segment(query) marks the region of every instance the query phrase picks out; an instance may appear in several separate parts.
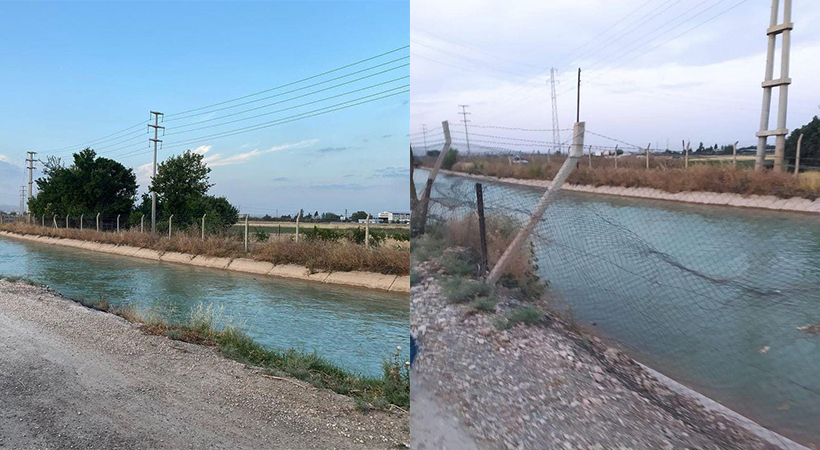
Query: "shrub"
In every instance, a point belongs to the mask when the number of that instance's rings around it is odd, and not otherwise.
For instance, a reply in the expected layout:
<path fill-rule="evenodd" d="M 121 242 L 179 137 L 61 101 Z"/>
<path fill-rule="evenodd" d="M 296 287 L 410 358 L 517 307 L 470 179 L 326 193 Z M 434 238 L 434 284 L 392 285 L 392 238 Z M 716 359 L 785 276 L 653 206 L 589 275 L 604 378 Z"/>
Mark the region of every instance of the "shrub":
<path fill-rule="evenodd" d="M 481 296 L 489 296 L 492 290 L 490 286 L 482 282 L 461 278 L 453 278 L 445 283 L 444 288 L 444 293 L 451 303 L 466 303 L 475 299 Z"/>
<path fill-rule="evenodd" d="M 486 297 L 479 297 L 472 301 L 469 305 L 472 308 L 478 311 L 489 312 L 495 312 L 496 301 L 494 296 L 488 296 Z"/>
<path fill-rule="evenodd" d="M 442 168 L 446 170 L 451 170 L 458 160 L 458 151 L 454 149 L 450 149 L 442 161 Z"/>
<path fill-rule="evenodd" d="M 528 325 L 534 325 L 541 322 L 543 314 L 540 309 L 532 306 L 528 306 L 513 310 L 507 314 L 507 320 L 504 328 L 511 328 L 521 323 Z"/>

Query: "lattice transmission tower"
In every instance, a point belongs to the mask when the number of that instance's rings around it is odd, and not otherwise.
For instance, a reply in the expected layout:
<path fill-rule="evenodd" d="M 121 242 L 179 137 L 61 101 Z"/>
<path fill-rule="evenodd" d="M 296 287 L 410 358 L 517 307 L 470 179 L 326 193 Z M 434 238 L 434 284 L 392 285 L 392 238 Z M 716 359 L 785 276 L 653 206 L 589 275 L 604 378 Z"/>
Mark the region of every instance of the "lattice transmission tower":
<path fill-rule="evenodd" d="M 562 151 L 558 117 L 557 101 L 555 75 L 555 69 L 551 67 L 550 74 L 551 97 L 552 101 L 552 130 L 554 147 L 558 152 Z"/>

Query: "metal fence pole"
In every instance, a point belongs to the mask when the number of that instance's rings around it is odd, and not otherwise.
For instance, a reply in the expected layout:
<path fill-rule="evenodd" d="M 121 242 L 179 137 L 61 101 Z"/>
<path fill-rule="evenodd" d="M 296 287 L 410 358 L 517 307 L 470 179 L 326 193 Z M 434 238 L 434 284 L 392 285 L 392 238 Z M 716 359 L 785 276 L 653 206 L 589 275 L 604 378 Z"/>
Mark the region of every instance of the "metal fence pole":
<path fill-rule="evenodd" d="M 370 248 L 369 231 L 369 226 L 371 215 L 368 213 L 366 217 L 365 230 L 365 244 L 366 248 Z"/>
<path fill-rule="evenodd" d="M 172 234 L 172 220 L 174 216 L 172 213 L 169 217 L 168 235 L 169 239 L 171 238 Z"/>
<path fill-rule="evenodd" d="M 488 253 L 486 237 L 486 231 L 483 196 L 483 188 L 481 183 L 476 183 L 475 185 L 476 193 L 478 221 L 479 221 L 480 245 L 480 273 L 483 278 L 486 275 L 488 270 Z"/>
<path fill-rule="evenodd" d="M 296 228 L 295 241 L 298 242 L 299 240 L 299 227 L 301 214 L 301 210 L 297 215 L 296 220 Z"/>
<path fill-rule="evenodd" d="M 248 249 L 249 229 L 249 214 L 246 214 L 244 229 L 244 249 L 247 253 Z"/>
<path fill-rule="evenodd" d="M 100 229 L 100 214 L 99 212 L 96 216 L 96 229 L 99 233 Z"/>
<path fill-rule="evenodd" d="M 498 281 L 510 260 L 513 253 L 519 250 L 541 220 L 548 207 L 575 166 L 583 155 L 583 149 L 585 126 L 585 122 L 576 122 L 573 128 L 573 142 L 568 157 L 552 181 L 550 187 L 542 196 L 530 219 L 519 232 L 495 265 L 487 279 L 487 284 L 494 285 Z"/>

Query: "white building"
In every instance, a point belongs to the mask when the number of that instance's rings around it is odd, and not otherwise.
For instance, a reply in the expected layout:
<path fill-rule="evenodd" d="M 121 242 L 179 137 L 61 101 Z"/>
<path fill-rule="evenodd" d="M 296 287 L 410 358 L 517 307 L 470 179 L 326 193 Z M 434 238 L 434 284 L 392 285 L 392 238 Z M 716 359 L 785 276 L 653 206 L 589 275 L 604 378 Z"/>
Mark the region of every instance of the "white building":
<path fill-rule="evenodd" d="M 386 211 L 378 213 L 377 217 L 380 221 L 384 222 L 393 223 L 410 223 L 410 212 L 394 212 Z"/>

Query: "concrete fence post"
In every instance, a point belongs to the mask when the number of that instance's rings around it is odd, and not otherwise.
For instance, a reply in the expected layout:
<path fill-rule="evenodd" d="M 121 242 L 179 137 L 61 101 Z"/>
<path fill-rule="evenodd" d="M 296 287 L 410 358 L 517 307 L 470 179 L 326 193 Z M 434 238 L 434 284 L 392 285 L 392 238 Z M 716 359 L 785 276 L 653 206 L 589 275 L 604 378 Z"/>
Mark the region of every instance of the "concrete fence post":
<path fill-rule="evenodd" d="M 646 170 L 649 170 L 650 168 L 650 154 L 651 142 L 647 147 L 645 152 L 646 162 Z"/>
<path fill-rule="evenodd" d="M 573 140 L 568 157 L 552 181 L 550 186 L 542 196 L 531 217 L 518 233 L 494 266 L 487 279 L 487 284 L 495 285 L 500 278 L 514 253 L 520 250 L 537 225 L 543 218 L 545 212 L 576 165 L 583 154 L 585 122 L 576 122 L 573 128 Z"/>
<path fill-rule="evenodd" d="M 205 240 L 205 219 L 207 214 L 203 214 L 202 219 L 202 223 L 201 232 L 202 240 Z"/>
<path fill-rule="evenodd" d="M 56 230 L 58 228 L 56 220 L 56 215 L 57 214 L 53 215 L 53 226 Z"/>
<path fill-rule="evenodd" d="M 46 226 L 44 224 L 44 215 L 42 215 L 41 218 L 41 225 L 42 227 Z"/>
<path fill-rule="evenodd" d="M 99 212 L 96 216 L 96 229 L 99 233 L 100 229 L 100 214 Z"/>
<path fill-rule="evenodd" d="M 614 165 L 616 170 L 618 167 L 618 145 L 616 144 L 614 152 L 615 158 L 615 163 Z"/>
<path fill-rule="evenodd" d="M 733 145 L 733 150 L 732 167 L 734 171 L 737 167 L 737 145 L 739 141 L 736 141 Z"/>
<path fill-rule="evenodd" d="M 116 230 L 118 234 L 120 231 L 120 214 L 118 214 L 116 220 Z"/>
<path fill-rule="evenodd" d="M 685 161 L 684 159 L 685 165 L 685 169 L 688 169 L 689 165 L 689 157 L 690 143 L 688 142 L 684 143 L 682 139 L 682 143 L 684 155 Z"/>
<path fill-rule="evenodd" d="M 369 231 L 369 226 L 371 215 L 368 213 L 366 217 L 365 230 L 365 244 L 366 248 L 370 248 Z"/>
<path fill-rule="evenodd" d="M 798 177 L 799 172 L 800 158 L 801 149 L 803 137 L 804 135 L 801 133 L 798 139 L 796 150 L 795 166 L 794 171 L 794 177 Z"/>
<path fill-rule="evenodd" d="M 592 146 L 591 144 L 589 148 L 588 159 L 588 165 L 591 170 L 592 166 Z"/>
<path fill-rule="evenodd" d="M 249 231 L 249 214 L 246 214 L 244 226 L 244 249 L 246 253 L 248 251 Z"/>
<path fill-rule="evenodd" d="M 84 214 L 81 214 L 80 219 L 80 230 L 83 230 L 83 220 Z"/>
<path fill-rule="evenodd" d="M 145 214 L 143 213 L 142 212 L 141 217 L 140 232 L 143 233 L 144 233 L 144 222 Z"/>
<path fill-rule="evenodd" d="M 172 213 L 169 217 L 168 228 L 168 234 L 169 240 L 172 236 L 172 220 L 174 216 Z"/>
<path fill-rule="evenodd" d="M 66 228 L 69 228 L 69 216 L 67 213 L 66 218 Z"/>
<path fill-rule="evenodd" d="M 296 221 L 296 226 L 295 241 L 298 242 L 299 240 L 299 227 L 300 223 L 301 211 L 297 214 Z"/>
<path fill-rule="evenodd" d="M 411 219 L 416 219 L 415 224 L 411 221 L 411 236 L 422 235 L 426 232 L 426 223 L 429 207 L 429 202 L 433 184 L 439 172 L 446 154 L 449 152 L 452 141 L 451 138 L 448 121 L 443 121 L 442 125 L 445 141 L 441 151 L 437 158 L 433 168 L 430 172 L 423 192 L 416 205 L 419 211 L 411 211 Z"/>

